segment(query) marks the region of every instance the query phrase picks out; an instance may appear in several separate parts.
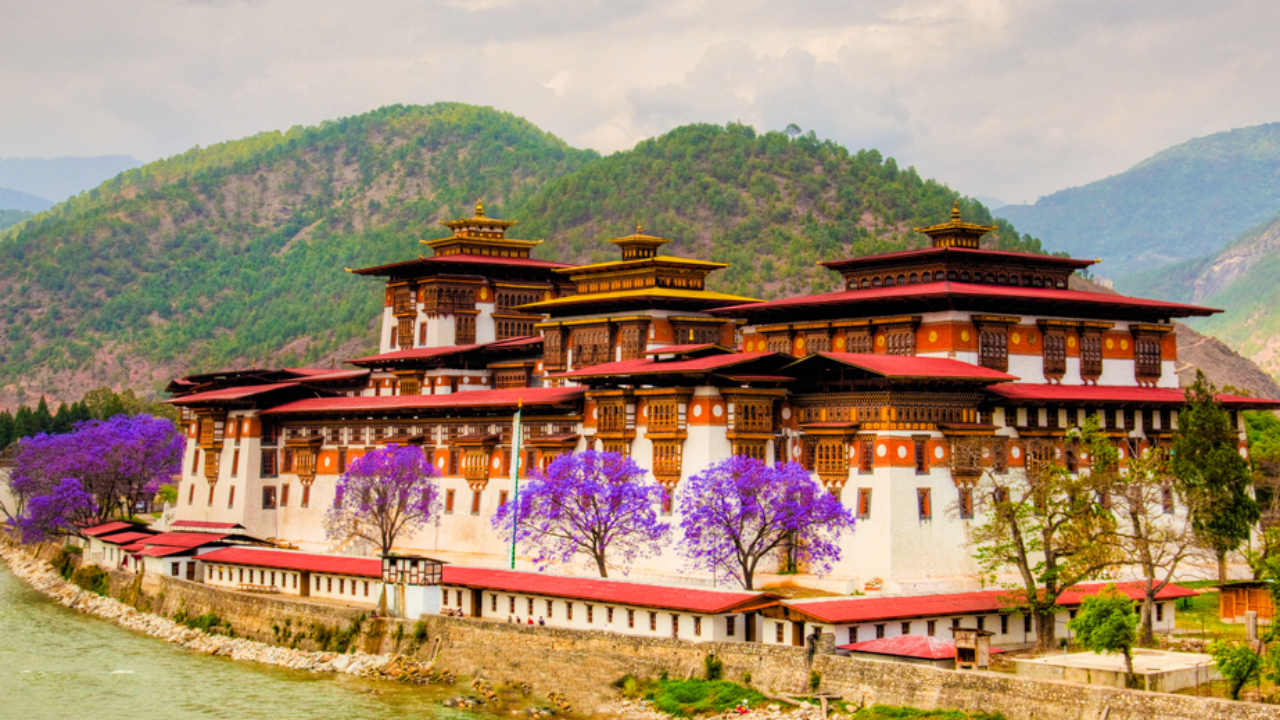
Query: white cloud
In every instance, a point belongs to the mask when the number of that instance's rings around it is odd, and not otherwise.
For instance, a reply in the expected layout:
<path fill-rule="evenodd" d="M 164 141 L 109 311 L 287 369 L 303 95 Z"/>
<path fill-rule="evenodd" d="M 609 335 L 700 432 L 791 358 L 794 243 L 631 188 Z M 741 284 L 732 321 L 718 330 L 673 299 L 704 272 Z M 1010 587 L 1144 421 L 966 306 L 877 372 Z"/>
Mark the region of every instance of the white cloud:
<path fill-rule="evenodd" d="M 454 0 L 431 3 L 395 0 L 375 4 L 325 0 L 280 0 L 174 3 L 151 0 L 81 2 L 7 5 L 0 31 L 0 156 L 128 153 L 146 159 L 260 131 L 360 113 L 388 103 L 475 102 L 515 112 L 574 144 L 609 152 L 689 122 L 743 121 L 768 131 L 794 123 L 855 148 L 874 147 L 964 192 L 1020 201 L 1119 171 L 1170 144 L 1231 127 L 1280 120 L 1280 96 L 1265 89 L 1280 86 L 1280 50 L 1269 36 L 1280 21 L 1280 5 L 1259 0 L 1143 3 L 1083 0 L 1031 4 L 1004 0 L 822 0 L 782 3 L 771 0 Z"/>

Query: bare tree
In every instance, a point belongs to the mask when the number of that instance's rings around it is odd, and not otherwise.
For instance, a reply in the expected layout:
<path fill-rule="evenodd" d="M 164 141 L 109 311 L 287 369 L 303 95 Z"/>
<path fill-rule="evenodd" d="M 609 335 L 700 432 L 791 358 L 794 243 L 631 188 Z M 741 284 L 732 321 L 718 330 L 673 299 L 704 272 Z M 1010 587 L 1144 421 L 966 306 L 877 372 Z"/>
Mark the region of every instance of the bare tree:
<path fill-rule="evenodd" d="M 1001 470 L 999 439 L 966 438 L 957 442 L 952 455 L 953 473 L 974 479 L 975 501 L 981 504 L 982 521 L 969 532 L 974 555 L 985 575 L 993 582 L 1000 573 L 1013 570 L 1021 579 L 1004 600 L 1009 607 L 1034 616 L 1038 649 L 1047 650 L 1056 646 L 1056 603 L 1063 592 L 1082 581 L 1093 579 L 1120 560 L 1114 539 L 1115 523 L 1113 515 L 1098 501 L 1102 494 L 1098 479 L 1109 470 L 1107 457 L 1094 459 L 1094 468 L 1102 473 L 1078 472 L 1068 465 L 1068 451 L 1100 434 L 1095 421 L 1090 419 L 1083 431 L 1074 431 L 1064 444 L 1041 438 L 1026 438 L 1018 448 L 1024 455 L 1024 467 Z"/>

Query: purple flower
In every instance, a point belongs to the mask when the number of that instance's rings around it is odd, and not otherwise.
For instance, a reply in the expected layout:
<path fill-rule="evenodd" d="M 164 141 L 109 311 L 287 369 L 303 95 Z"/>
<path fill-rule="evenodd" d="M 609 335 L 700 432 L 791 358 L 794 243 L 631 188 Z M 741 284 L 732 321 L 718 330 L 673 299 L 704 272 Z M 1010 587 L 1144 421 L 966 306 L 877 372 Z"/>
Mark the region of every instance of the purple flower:
<path fill-rule="evenodd" d="M 440 502 L 438 488 L 434 480 L 438 473 L 421 447 L 392 445 L 372 451 L 353 461 L 337 484 L 335 505 L 326 516 L 326 530 L 330 539 L 342 539 L 357 536 L 377 545 L 383 555 L 389 554 L 397 538 L 403 533 L 410 533 L 438 518 Z"/>
<path fill-rule="evenodd" d="M 661 504 L 663 491 L 659 485 L 643 482 L 645 472 L 630 459 L 617 453 L 587 451 L 560 456 L 551 462 L 545 473 L 535 471 L 533 479 L 520 489 L 518 498 L 502 506 L 492 519 L 493 526 L 510 542 L 512 537 L 513 513 L 517 514 L 515 533 L 517 541 L 531 552 L 540 569 L 552 563 L 567 564 L 579 553 L 587 559 L 587 567 L 594 565 L 602 577 L 608 577 L 607 565 L 620 566 L 625 574 L 636 559 L 656 555 L 669 538 L 670 526 L 659 521 L 655 508 Z"/>
<path fill-rule="evenodd" d="M 679 498 L 680 525 L 683 535 L 682 551 L 692 566 L 735 577 L 746 589 L 752 589 L 754 576 L 762 560 L 788 545 L 796 558 L 821 574 L 827 572 L 840 557 L 840 535 L 854 528 L 854 516 L 841 502 L 816 484 L 798 463 L 768 465 L 751 457 L 735 456 L 710 466 L 684 483 Z"/>
<path fill-rule="evenodd" d="M 96 512 L 93 496 L 85 490 L 79 480 L 72 478 L 64 478 L 46 494 L 35 496 L 27 503 L 24 513 L 18 517 L 14 523 L 21 534 L 23 543 L 37 543 L 73 533 L 77 523 L 88 521 Z"/>

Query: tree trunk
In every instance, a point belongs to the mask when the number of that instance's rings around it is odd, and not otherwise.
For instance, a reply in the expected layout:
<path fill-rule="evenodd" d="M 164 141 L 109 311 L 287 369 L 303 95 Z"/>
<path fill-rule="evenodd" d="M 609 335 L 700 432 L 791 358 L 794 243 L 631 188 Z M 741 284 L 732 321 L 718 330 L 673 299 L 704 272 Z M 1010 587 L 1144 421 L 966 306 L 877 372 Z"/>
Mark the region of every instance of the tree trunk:
<path fill-rule="evenodd" d="M 1035 623 L 1037 635 L 1036 650 L 1044 652 L 1055 650 L 1057 645 L 1056 636 L 1056 619 L 1053 612 L 1034 611 Z"/>
<path fill-rule="evenodd" d="M 1218 578 L 1219 585 L 1225 585 L 1227 581 L 1226 551 L 1218 550 L 1217 552 Z"/>
<path fill-rule="evenodd" d="M 608 578 L 607 568 L 604 557 L 601 555 L 599 555 L 595 558 L 600 575 L 600 577 L 604 578 Z"/>
<path fill-rule="evenodd" d="M 1130 648 L 1125 648 L 1123 651 L 1123 655 L 1125 660 L 1126 672 L 1126 687 L 1131 688 L 1135 685 L 1135 681 L 1132 660 L 1132 653 Z"/>
<path fill-rule="evenodd" d="M 1140 625 L 1141 629 L 1140 644 L 1147 646 L 1155 645 L 1153 625 L 1153 598 L 1148 594 L 1144 598 L 1140 611 L 1141 615 L 1141 621 Z"/>

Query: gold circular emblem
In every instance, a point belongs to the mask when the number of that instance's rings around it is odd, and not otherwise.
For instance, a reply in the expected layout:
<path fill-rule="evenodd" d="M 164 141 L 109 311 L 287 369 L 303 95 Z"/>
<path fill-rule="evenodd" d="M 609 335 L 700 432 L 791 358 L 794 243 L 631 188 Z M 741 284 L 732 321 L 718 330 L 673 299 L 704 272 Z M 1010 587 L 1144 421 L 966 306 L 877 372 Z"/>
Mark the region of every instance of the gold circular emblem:
<path fill-rule="evenodd" d="M 1122 350 L 1127 350 L 1129 346 L 1129 344 L 1127 340 L 1122 339 L 1120 342 L 1120 346 Z"/>
<path fill-rule="evenodd" d="M 929 342 L 936 342 L 938 338 L 937 331 L 930 331 L 928 336 Z"/>
<path fill-rule="evenodd" d="M 489 295 L 488 289 L 485 287 L 481 287 L 479 291 L 479 298 L 482 300 L 487 300 Z"/>
<path fill-rule="evenodd" d="M 1073 348 L 1077 345 L 1075 337 L 1067 337 L 1067 346 Z"/>
<path fill-rule="evenodd" d="M 835 347 L 839 350 L 843 350 L 845 347 L 845 338 L 842 336 L 835 338 Z"/>
<path fill-rule="evenodd" d="M 803 338 L 797 338 L 795 342 L 795 347 L 797 351 L 803 351 L 805 347 L 805 342 Z"/>
<path fill-rule="evenodd" d="M 885 337 L 882 335 L 877 337 L 876 342 L 877 347 L 885 347 Z"/>
<path fill-rule="evenodd" d="M 962 330 L 960 337 L 962 342 L 969 342 L 971 336 L 968 330 Z"/>
<path fill-rule="evenodd" d="M 1021 343 L 1021 336 L 1019 332 L 1014 332 L 1011 336 L 1011 344 L 1017 345 Z"/>
<path fill-rule="evenodd" d="M 1106 348 L 1109 349 L 1113 349 L 1114 347 L 1114 340 L 1109 338 L 1108 338 L 1105 343 Z"/>

